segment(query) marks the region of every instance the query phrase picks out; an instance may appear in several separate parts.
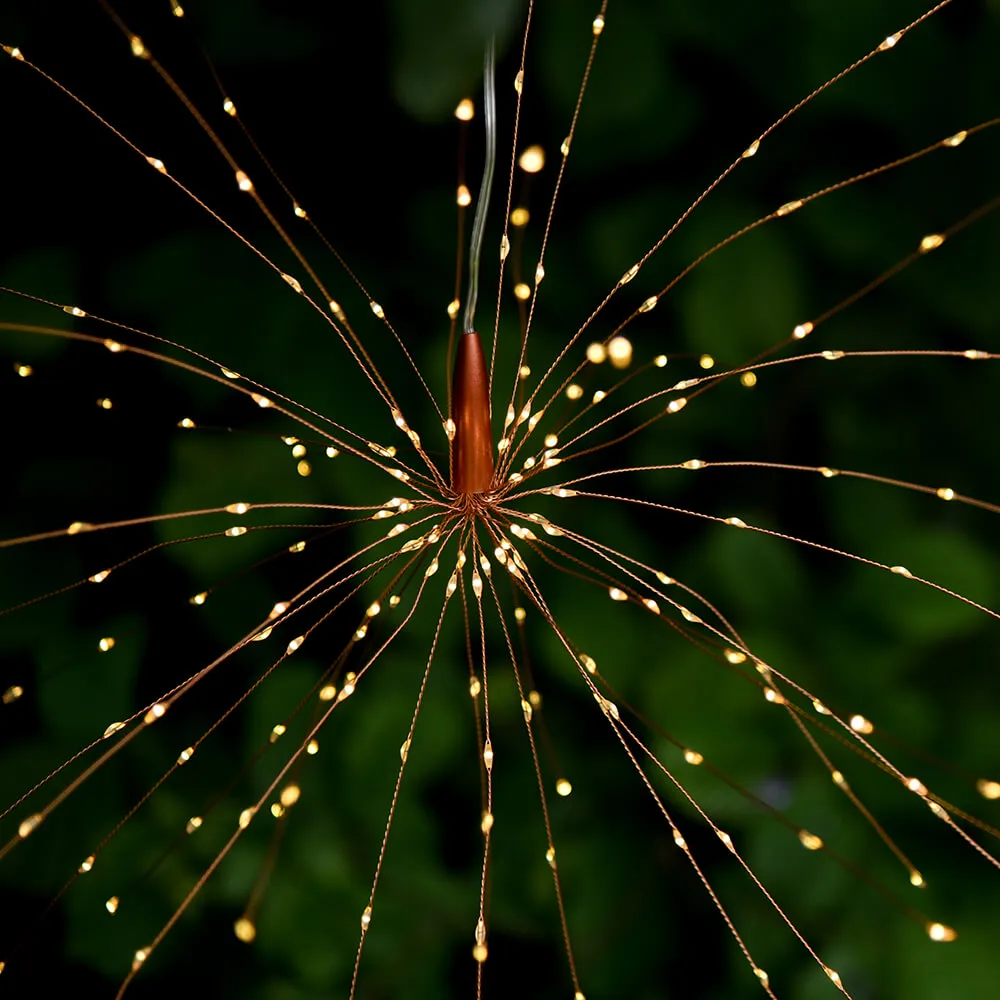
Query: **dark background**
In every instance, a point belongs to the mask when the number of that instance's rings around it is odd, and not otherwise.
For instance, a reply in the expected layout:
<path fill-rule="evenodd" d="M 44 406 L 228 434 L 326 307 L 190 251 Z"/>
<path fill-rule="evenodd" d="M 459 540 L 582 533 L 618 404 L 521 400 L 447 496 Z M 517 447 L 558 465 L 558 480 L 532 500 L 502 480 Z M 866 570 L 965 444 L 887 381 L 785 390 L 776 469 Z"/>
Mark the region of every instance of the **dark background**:
<path fill-rule="evenodd" d="M 338 5 L 190 2 L 191 23 L 262 150 L 392 321 L 441 401 L 456 243 L 456 100 L 479 91 L 482 37 L 499 34 L 500 150 L 479 324 L 491 333 L 497 244 L 512 136 L 511 89 L 524 11 L 441 3 Z M 955 944 L 930 944 L 919 925 L 824 854 L 805 852 L 791 832 L 643 728 L 650 745 L 732 838 L 795 924 L 856 997 L 991 997 L 996 978 L 996 872 L 885 775 L 827 737 L 821 745 L 930 884 L 923 893 L 832 783 L 795 726 L 752 685 L 639 608 L 610 603 L 604 588 L 531 563 L 561 628 L 628 701 L 900 898 L 960 931 Z M 2 284 L 106 316 L 193 348 L 362 434 L 401 447 L 404 440 L 329 328 L 258 259 L 50 84 L 9 61 L 0 64 Z M 537 376 L 617 281 L 737 153 L 795 102 L 922 11 L 918 3 L 611 4 L 556 211 L 527 359 Z M 296 627 L 226 663 L 0 861 L 3 982 L 13 996 L 68 987 L 112 996 L 136 948 L 150 941 L 305 731 L 311 706 L 255 767 L 251 759 L 339 653 L 384 580 L 369 582 L 203 743 L 191 763 L 156 791 L 38 926 L 46 904 L 176 757 L 255 682 Z M 879 570 L 752 533 L 605 502 L 523 503 L 663 570 L 711 599 L 759 655 L 845 715 L 862 711 L 885 731 L 876 745 L 902 769 L 990 823 L 998 815 L 973 789 L 975 777 L 997 778 L 995 621 L 954 600 Z M 278 435 L 304 432 L 220 386 L 141 358 L 4 330 L 1 403 L 7 428 L 2 537 L 245 500 L 374 504 L 401 490 L 345 454 L 329 463 L 309 438 L 315 474 L 302 480 Z M 276 826 L 264 810 L 130 988 L 136 996 L 344 997 L 406 729 L 440 608 L 435 588 L 307 759 L 250 948 L 233 936 Z M 365 525 L 334 530 L 281 528 L 166 547 L 92 584 L 0 618 L 0 688 L 22 683 L 26 697 L 0 709 L 0 803 L 6 805 L 95 737 L 219 655 L 273 605 L 377 535 Z M 545 701 L 536 726 L 581 988 L 589 996 L 733 998 L 760 988 L 558 642 L 530 608 L 520 644 Z M 579 462 L 582 471 L 689 460 L 759 460 L 856 469 L 995 501 L 996 374 L 991 362 L 897 358 L 801 363 L 764 371 L 753 391 L 727 382 L 633 438 Z M 996 195 L 997 138 L 989 131 L 762 228 L 708 261 L 630 330 L 638 359 L 670 353 L 667 371 L 638 377 L 618 398 L 629 399 L 695 374 L 703 350 L 734 367 L 850 295 L 910 252 L 924 234 L 945 229 Z M 570 353 L 571 361 L 709 245 L 784 202 L 913 151 L 996 114 L 997 6 L 959 1 L 795 116 L 694 213 Z M 476 747 L 458 605 L 446 617 L 404 780 L 361 969 L 362 997 L 471 995 L 481 847 Z M 995 515 L 876 483 L 762 469 L 616 475 L 597 488 L 771 527 L 910 570 L 989 606 L 997 605 Z M 0 42 L 13 44 L 128 136 L 304 285 L 306 274 L 235 187 L 230 169 L 97 5 L 11 4 L 0 13 Z M 497 795 L 485 994 L 571 995 L 548 870 L 538 796 L 501 632 L 488 624 Z M 799 349 L 997 349 L 997 223 L 991 215 L 819 328 Z M 194 41 L 162 3 L 125 5 L 120 12 L 208 117 L 342 305 L 432 453 L 445 462 L 444 435 L 415 378 L 338 265 L 293 215 L 229 119 Z M 540 5 L 530 36 L 520 144 L 543 143 L 549 165 L 514 197 L 533 211 L 525 245 L 509 261 L 498 366 L 504 408 L 519 330 L 509 276 L 533 271 L 556 168 L 591 38 L 592 11 L 567 2 Z M 780 997 L 833 997 L 834 988 L 683 798 L 658 774 L 653 781 Z M 160 542 L 226 528 L 232 515 L 206 517 L 2 549 L 3 607 L 67 585 Z M 0 322 L 70 326 L 65 314 L 2 295 Z M 77 761 L 0 824 L 4 836 L 84 766 Z M 293 510 L 244 523 L 333 524 L 337 514 Z M 479 118 L 470 131 L 464 169 L 475 192 L 482 157 Z M 613 381 L 604 369 L 584 374 L 587 393 Z M 196 837 L 177 838 L 191 814 L 207 817 Z M 574 782 L 568 800 L 551 792 L 559 773 Z M 306 554 L 267 559 L 307 536 Z M 114 919 L 101 905 L 113 893 L 123 900 Z M 186 598 L 218 585 L 202 609 Z M 13 362 L 33 364 L 33 378 L 15 377 Z M 183 415 L 206 429 L 178 431 Z"/>

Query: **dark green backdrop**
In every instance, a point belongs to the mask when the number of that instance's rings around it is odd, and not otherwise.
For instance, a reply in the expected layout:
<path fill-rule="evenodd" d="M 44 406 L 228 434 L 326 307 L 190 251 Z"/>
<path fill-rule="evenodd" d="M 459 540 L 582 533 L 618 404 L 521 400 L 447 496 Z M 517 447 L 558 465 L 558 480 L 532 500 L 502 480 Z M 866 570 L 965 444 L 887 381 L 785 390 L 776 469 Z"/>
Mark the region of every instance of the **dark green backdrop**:
<path fill-rule="evenodd" d="M 265 154 L 390 317 L 440 400 L 454 268 L 455 102 L 478 89 L 482 37 L 497 30 L 501 55 L 500 158 L 479 323 L 489 330 L 522 12 L 518 5 L 190 3 L 199 37 Z M 822 746 L 930 883 L 923 893 L 835 788 L 789 719 L 744 681 L 636 607 L 611 604 L 604 589 L 537 567 L 560 626 L 632 703 L 900 897 L 959 930 L 959 941 L 940 946 L 874 891 L 650 735 L 651 745 L 722 825 L 812 945 L 858 998 L 990 997 L 995 989 L 998 873 L 888 778 L 829 739 Z M 1 64 L 2 283 L 134 325 L 196 349 L 367 436 L 403 443 L 329 329 L 270 270 L 49 84 L 7 61 Z M 611 3 L 553 226 L 528 360 L 537 375 L 626 270 L 749 142 L 796 101 L 922 11 L 919 2 L 678 3 Z M 772 539 L 682 517 L 581 500 L 544 508 L 580 531 L 653 564 L 710 598 L 761 656 L 845 714 L 862 711 L 891 734 L 876 744 L 902 769 L 989 822 L 999 817 L 972 789 L 976 776 L 998 778 L 996 624 L 985 615 L 893 575 Z M 0 863 L 0 953 L 11 995 L 70 989 L 112 996 L 136 948 L 148 942 L 275 771 L 277 749 L 246 773 L 245 764 L 335 657 L 379 587 L 370 585 L 255 693 L 127 825 L 36 929 L 45 904 L 170 763 L 259 676 L 293 631 L 224 666 Z M 215 385 L 135 357 L 3 331 L 3 538 L 67 525 L 246 501 L 377 503 L 398 491 L 344 455 L 301 480 L 278 436 L 297 429 Z M 419 611 L 307 760 L 251 948 L 232 936 L 275 824 L 263 813 L 133 985 L 134 996 L 344 997 L 405 731 L 436 621 L 437 596 Z M 0 710 L 0 805 L 5 805 L 104 730 L 208 662 L 297 586 L 375 536 L 368 527 L 335 531 L 306 550 L 245 571 L 307 533 L 293 528 L 172 547 L 92 585 L 0 619 L 0 686 L 24 684 L 25 698 Z M 734 998 L 760 989 L 559 644 L 529 609 L 524 647 L 544 703 L 543 763 L 577 963 L 587 997 Z M 728 383 L 585 465 L 589 469 L 713 459 L 829 464 L 1000 500 L 994 457 L 998 380 L 992 364 L 924 358 L 811 362 L 765 371 L 753 391 Z M 695 375 L 701 351 L 733 367 L 844 298 L 996 194 L 997 137 L 988 132 L 767 226 L 710 260 L 632 329 L 637 356 L 677 355 L 644 389 Z M 961 0 L 794 117 L 685 223 L 592 330 L 597 338 L 714 241 L 786 202 L 997 115 L 998 6 Z M 408 765 L 359 980 L 361 997 L 471 996 L 481 848 L 476 750 L 458 606 L 446 620 Z M 997 521 L 991 513 L 871 483 L 783 472 L 711 470 L 622 475 L 601 483 L 610 491 L 745 520 L 908 568 L 991 607 L 997 605 Z M 306 276 L 237 191 L 228 168 L 96 5 L 39 2 L 4 7 L 0 32 L 196 192 L 303 284 Z M 485 995 L 570 996 L 534 780 L 501 634 L 489 625 L 497 792 Z M 998 349 L 997 219 L 989 216 L 830 321 L 803 348 Z M 444 439 L 427 399 L 337 263 L 305 232 L 223 113 L 210 76 L 164 2 L 132 4 L 121 12 L 219 129 L 349 314 L 430 449 L 444 461 Z M 562 1 L 540 4 L 530 38 L 521 141 L 544 144 L 550 163 L 520 194 L 533 211 L 521 265 L 530 275 L 596 12 Z M 691 808 L 659 777 L 658 787 L 780 997 L 834 997 L 835 990 Z M 4 549 L 0 587 L 5 607 L 70 583 L 162 540 L 228 527 L 230 516 Z M 69 325 L 66 315 L 1 296 L 0 322 Z M 518 324 L 507 284 L 499 369 L 506 394 Z M 470 129 L 466 169 L 474 191 L 481 163 L 479 124 Z M 335 517 L 295 512 L 270 519 L 326 524 Z M 193 813 L 208 817 L 196 837 L 176 839 Z M 7 838 L 32 807 L 21 805 L 1 825 Z M 551 792 L 558 772 L 574 782 L 570 799 Z M 186 597 L 224 581 L 202 609 Z M 610 382 L 603 370 L 587 375 L 587 392 Z M 114 919 L 101 905 L 113 893 L 123 900 Z M 35 366 L 31 380 L 13 375 L 14 361 Z M 183 415 L 213 429 L 179 432 Z"/>

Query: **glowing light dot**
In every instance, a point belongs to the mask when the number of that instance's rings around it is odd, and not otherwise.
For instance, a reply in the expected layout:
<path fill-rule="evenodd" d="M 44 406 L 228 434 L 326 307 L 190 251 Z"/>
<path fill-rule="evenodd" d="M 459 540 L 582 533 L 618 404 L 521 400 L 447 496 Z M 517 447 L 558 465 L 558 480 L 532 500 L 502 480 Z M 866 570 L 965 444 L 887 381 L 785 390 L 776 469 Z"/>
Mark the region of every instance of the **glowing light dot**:
<path fill-rule="evenodd" d="M 281 803 L 284 807 L 289 808 L 298 802 L 301 796 L 301 787 L 293 783 L 284 787 L 281 791 L 279 798 Z"/>
<path fill-rule="evenodd" d="M 301 294 L 303 290 L 299 281 L 293 276 L 286 273 L 281 273 L 282 279 L 297 293 Z"/>
<path fill-rule="evenodd" d="M 849 722 L 851 729 L 858 733 L 865 735 L 872 733 L 874 730 L 874 725 L 865 717 L 859 714 L 851 715 Z"/>
<path fill-rule="evenodd" d="M 192 419 L 186 417 L 177 422 L 177 427 L 184 429 L 191 429 L 195 428 L 196 424 Z"/>
<path fill-rule="evenodd" d="M 820 355 L 826 360 L 832 361 L 842 359 L 845 353 L 841 350 L 824 350 Z"/>
<path fill-rule="evenodd" d="M 90 583 L 100 583 L 107 579 L 111 571 L 110 568 L 106 570 L 102 570 L 88 578 Z"/>
<path fill-rule="evenodd" d="M 703 369 L 708 370 L 715 366 L 715 361 L 714 357 L 708 354 L 702 354 L 699 359 L 699 366 Z"/>
<path fill-rule="evenodd" d="M 814 330 L 814 324 L 810 321 L 794 326 L 792 335 L 794 339 L 802 339 L 809 335 Z"/>
<path fill-rule="evenodd" d="M 956 931 L 952 928 L 937 922 L 931 922 L 926 927 L 926 931 L 930 940 L 938 942 L 949 942 L 954 941 L 957 937 Z"/>
<path fill-rule="evenodd" d="M 83 318 L 87 315 L 85 311 L 75 306 L 67 306 L 62 307 L 63 311 L 68 314 L 77 318 Z"/>
<path fill-rule="evenodd" d="M 703 755 L 699 752 L 689 749 L 685 749 L 683 752 L 684 759 L 689 765 L 698 766 L 702 764 L 704 759 Z"/>
<path fill-rule="evenodd" d="M 922 238 L 919 245 L 919 252 L 925 253 L 938 248 L 943 244 L 945 237 L 940 234 L 931 234 Z"/>
<path fill-rule="evenodd" d="M 235 935 L 241 942 L 250 943 L 256 938 L 256 929 L 254 924 L 250 918 L 243 916 L 234 922 L 234 931 Z"/>
<path fill-rule="evenodd" d="M 656 601 L 650 598 L 645 598 L 641 601 L 647 609 L 654 614 L 659 615 L 660 611 L 659 607 Z"/>
<path fill-rule="evenodd" d="M 176 765 L 181 766 L 189 761 L 193 756 L 195 749 L 193 746 L 187 746 L 178 756 Z"/>
<path fill-rule="evenodd" d="M 776 214 L 783 217 L 793 212 L 802 207 L 804 201 L 797 199 L 782 204 L 777 210 Z"/>
<path fill-rule="evenodd" d="M 132 964 L 132 970 L 137 971 L 145 961 L 150 953 L 151 949 L 150 947 L 145 947 L 137 950 L 134 954 Z"/>
<path fill-rule="evenodd" d="M 230 98 L 226 97 L 223 102 L 223 108 L 224 112 L 232 117 L 237 117 L 237 110 L 235 104 Z"/>
<path fill-rule="evenodd" d="M 240 190 L 244 192 L 249 192 L 253 190 L 253 183 L 245 172 L 241 170 L 238 170 L 235 175 L 237 184 Z"/>
<path fill-rule="evenodd" d="M 699 470 L 705 467 L 707 465 L 704 461 L 697 459 L 691 459 L 682 463 L 682 467 L 689 470 Z"/>
<path fill-rule="evenodd" d="M 553 846 L 549 846 L 545 853 L 545 858 L 551 868 L 556 869 L 555 856 L 555 849 Z"/>
<path fill-rule="evenodd" d="M 769 976 L 766 971 L 758 967 L 754 967 L 753 971 L 755 975 L 759 980 L 764 988 L 769 988 Z"/>
<path fill-rule="evenodd" d="M 619 711 L 615 703 L 595 693 L 595 698 L 600 706 L 605 715 L 617 721 L 620 719 Z"/>
<path fill-rule="evenodd" d="M 353 694 L 355 690 L 354 678 L 355 680 L 354 673 L 349 673 L 346 678 L 346 682 L 337 696 L 338 702 L 345 700 Z"/>
<path fill-rule="evenodd" d="M 136 35 L 130 35 L 129 39 L 131 51 L 134 56 L 138 58 L 149 58 L 149 52 L 145 47 L 140 37 Z"/>
<path fill-rule="evenodd" d="M 300 206 L 297 202 L 293 202 L 293 212 L 297 218 L 305 219 L 309 217 L 305 209 Z"/>
<path fill-rule="evenodd" d="M 82 874 L 91 871 L 96 859 L 94 855 L 90 855 L 81 863 L 77 871 Z"/>
<path fill-rule="evenodd" d="M 108 725 L 102 735 L 102 738 L 108 738 L 118 732 L 125 728 L 125 723 L 118 721 Z"/>
<path fill-rule="evenodd" d="M 504 261 L 508 255 L 510 250 L 510 244 L 509 239 L 505 233 L 501 238 L 500 251 L 500 260 Z"/>
<path fill-rule="evenodd" d="M 37 813 L 30 816 L 21 822 L 18 827 L 18 836 L 22 839 L 27 838 L 38 826 L 42 822 L 43 818 L 42 814 Z"/>
<path fill-rule="evenodd" d="M 886 37 L 878 47 L 878 51 L 886 51 L 894 47 L 898 42 L 902 36 L 903 32 L 899 31 Z"/>
<path fill-rule="evenodd" d="M 922 797 L 926 797 L 928 793 L 928 790 L 924 784 L 919 779 L 912 777 L 905 780 L 905 786 L 912 792 Z"/>
<path fill-rule="evenodd" d="M 188 821 L 185 828 L 186 833 L 190 835 L 195 831 L 200 828 L 203 823 L 202 817 L 198 816 L 193 816 Z"/>
<path fill-rule="evenodd" d="M 803 829 L 799 831 L 798 836 L 801 843 L 807 850 L 814 851 L 821 849 L 824 845 L 822 839 L 818 836 L 806 830 Z"/>
<path fill-rule="evenodd" d="M 981 360 L 989 358 L 990 356 L 987 352 L 976 350 L 967 350 L 962 353 L 964 357 L 971 360 Z"/>
<path fill-rule="evenodd" d="M 534 282 L 536 286 L 539 285 L 544 278 L 545 272 L 543 264 L 539 262 L 536 267 L 534 277 Z"/>
<path fill-rule="evenodd" d="M 2 699 L 3 704 L 8 705 L 13 703 L 23 696 L 24 688 L 20 685 L 12 685 L 3 692 Z"/>
<path fill-rule="evenodd" d="M 543 148 L 539 145 L 531 145 L 524 150 L 518 159 L 518 166 L 526 173 L 533 174 L 542 170 L 545 164 L 545 156 Z"/>
<path fill-rule="evenodd" d="M 491 743 L 488 739 L 484 744 L 483 757 L 484 765 L 488 771 L 492 769 L 494 758 L 494 752 Z"/>
<path fill-rule="evenodd" d="M 510 220 L 513 226 L 520 228 L 528 224 L 530 218 L 530 214 L 527 208 L 521 207 L 517 207 L 511 213 Z"/>
<path fill-rule="evenodd" d="M 824 466 L 817 469 L 824 478 L 832 478 L 840 474 L 839 470 Z"/>
<path fill-rule="evenodd" d="M 472 950 L 472 954 L 475 961 L 480 964 L 484 963 L 488 956 L 488 950 L 486 944 L 476 944 Z"/>
<path fill-rule="evenodd" d="M 631 363 L 633 350 L 631 342 L 625 336 L 615 336 L 609 343 L 607 347 L 607 355 L 613 367 L 617 369 L 624 369 Z"/>
<path fill-rule="evenodd" d="M 749 158 L 754 156 L 758 151 L 760 144 L 760 140 L 756 139 L 741 155 L 741 158 Z"/>
<path fill-rule="evenodd" d="M 105 410 L 110 410 L 113 406 L 113 401 L 109 398 L 104 397 L 100 398 L 96 401 L 98 407 Z"/>
<path fill-rule="evenodd" d="M 910 883 L 915 887 L 922 888 L 926 888 L 926 883 L 919 871 L 913 871 L 910 875 Z"/>
<path fill-rule="evenodd" d="M 466 207 L 471 204 L 472 198 L 469 189 L 466 184 L 460 184 L 457 190 L 456 203 L 462 207 Z"/>
<path fill-rule="evenodd" d="M 724 652 L 724 656 L 727 661 L 728 662 L 735 665 L 743 663 L 746 661 L 746 654 L 739 650 L 728 648 Z"/>
<path fill-rule="evenodd" d="M 400 755 L 401 761 L 405 763 L 407 759 L 409 750 L 411 745 L 411 741 L 408 737 L 400 747 Z"/>
<path fill-rule="evenodd" d="M 609 591 L 610 600 L 622 602 L 629 600 L 627 593 L 615 587 L 611 587 Z"/>
<path fill-rule="evenodd" d="M 740 381 L 743 386 L 747 388 L 752 388 L 757 385 L 758 378 L 756 373 L 752 372 L 744 372 L 740 377 Z"/>
<path fill-rule="evenodd" d="M 455 319 L 460 311 L 460 300 L 456 297 L 447 305 L 447 313 L 450 319 Z"/>
<path fill-rule="evenodd" d="M 147 712 L 144 717 L 144 724 L 151 725 L 165 714 L 167 707 L 166 703 L 162 702 L 157 702 Z"/>
<path fill-rule="evenodd" d="M 639 269 L 639 264 L 634 264 L 623 274 L 619 280 L 618 285 L 620 287 L 632 281 L 638 273 Z"/>
<path fill-rule="evenodd" d="M 247 532 L 247 528 L 243 526 L 234 526 L 225 530 L 225 535 L 229 537 L 238 537 L 243 535 Z"/>
<path fill-rule="evenodd" d="M 605 18 L 599 13 L 594 19 L 592 23 L 592 31 L 595 36 L 599 36 L 602 32 L 605 26 Z M 582 996 L 578 993 L 576 996 L 575 1000 L 583 1000 Z"/>
<path fill-rule="evenodd" d="M 902 576 L 905 578 L 912 578 L 912 574 L 905 566 L 899 565 L 890 567 L 890 571 L 895 574 Z"/>
<path fill-rule="evenodd" d="M 986 779 L 978 779 L 976 783 L 976 788 L 981 796 L 988 800 L 995 800 L 1000 799 L 1000 782 Z"/>
<path fill-rule="evenodd" d="M 531 295 L 531 287 L 527 284 L 523 282 L 519 282 L 514 287 L 514 293 L 516 298 L 521 301 L 525 301 L 529 299 Z"/>
<path fill-rule="evenodd" d="M 568 797 L 572 792 L 572 785 L 566 778 L 559 778 L 556 783 L 556 791 L 559 796 L 564 797 Z"/>
<path fill-rule="evenodd" d="M 580 662 L 589 674 L 596 674 L 597 670 L 596 661 L 590 656 L 586 654 L 580 654 Z"/>
<path fill-rule="evenodd" d="M 785 697 L 772 688 L 765 688 L 764 695 L 766 700 L 771 703 L 782 705 L 786 703 Z"/>
<path fill-rule="evenodd" d="M 606 397 L 606 393 L 602 390 L 598 390 L 593 394 L 592 401 L 595 405 L 599 403 Z"/>
<path fill-rule="evenodd" d="M 953 148 L 959 146 L 966 138 L 968 134 L 966 130 L 963 130 L 947 138 L 942 141 L 942 145 L 946 147 Z"/>
<path fill-rule="evenodd" d="M 678 830 L 674 829 L 673 832 L 673 839 L 676 845 L 683 850 L 686 850 L 687 845 L 683 837 Z"/>
<path fill-rule="evenodd" d="M 115 914 L 119 905 L 119 898 L 116 896 L 112 896 L 105 901 L 105 908 L 109 914 Z"/>
<path fill-rule="evenodd" d="M 3 46 L 4 50 L 13 58 L 20 61 L 24 60 L 23 52 L 17 47 L 11 47 Z"/>
<path fill-rule="evenodd" d="M 345 321 L 346 317 L 339 303 L 335 300 L 330 300 L 328 304 L 330 310 L 337 319 L 342 322 Z"/>
<path fill-rule="evenodd" d="M 15 363 L 14 366 L 14 370 L 19 377 L 30 377 L 33 373 L 34 369 L 30 365 Z"/>
<path fill-rule="evenodd" d="M 106 652 L 112 649 L 115 644 L 115 637 L 104 637 L 99 640 L 98 647 L 101 652 Z"/>
<path fill-rule="evenodd" d="M 519 369 L 518 375 L 521 380 L 524 380 L 531 376 L 531 371 L 530 367 L 526 365 L 522 365 Z M 529 429 L 533 429 L 534 424 L 529 424 Z"/>
<path fill-rule="evenodd" d="M 666 406 L 666 412 L 671 414 L 676 413 L 683 409 L 687 404 L 687 399 L 684 397 L 680 397 L 673 400 Z"/>
<path fill-rule="evenodd" d="M 271 406 L 271 402 L 269 398 L 254 392 L 251 396 L 252 400 L 261 408 L 267 408 Z"/>
<path fill-rule="evenodd" d="M 721 830 L 716 831 L 718 837 L 726 847 L 734 852 L 734 848 L 732 840 L 729 834 Z"/>

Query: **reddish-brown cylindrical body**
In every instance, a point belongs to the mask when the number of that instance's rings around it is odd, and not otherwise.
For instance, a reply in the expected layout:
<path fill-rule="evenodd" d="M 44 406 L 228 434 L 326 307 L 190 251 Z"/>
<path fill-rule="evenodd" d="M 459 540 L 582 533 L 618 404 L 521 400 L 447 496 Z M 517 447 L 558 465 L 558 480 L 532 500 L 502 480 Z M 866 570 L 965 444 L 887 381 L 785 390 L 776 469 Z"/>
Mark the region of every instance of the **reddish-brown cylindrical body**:
<path fill-rule="evenodd" d="M 453 376 L 451 414 L 455 427 L 455 434 L 451 444 L 451 486 L 459 494 L 487 492 L 492 484 L 494 469 L 491 430 L 489 388 L 485 359 L 480 338 L 477 332 L 465 332 L 459 339 Z"/>

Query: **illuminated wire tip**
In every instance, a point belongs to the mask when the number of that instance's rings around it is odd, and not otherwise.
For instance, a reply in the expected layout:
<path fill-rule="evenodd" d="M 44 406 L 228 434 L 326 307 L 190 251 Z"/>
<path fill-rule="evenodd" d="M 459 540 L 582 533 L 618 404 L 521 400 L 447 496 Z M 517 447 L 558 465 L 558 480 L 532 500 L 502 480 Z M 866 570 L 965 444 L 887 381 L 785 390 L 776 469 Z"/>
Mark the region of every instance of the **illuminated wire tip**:
<path fill-rule="evenodd" d="M 467 122 L 473 119 L 475 112 L 475 107 L 474 102 L 468 97 L 462 99 L 456 107 L 453 115 L 460 121 Z"/>
<path fill-rule="evenodd" d="M 118 896 L 110 896 L 105 902 L 105 908 L 109 914 L 114 915 L 117 911 L 120 901 Z"/>

